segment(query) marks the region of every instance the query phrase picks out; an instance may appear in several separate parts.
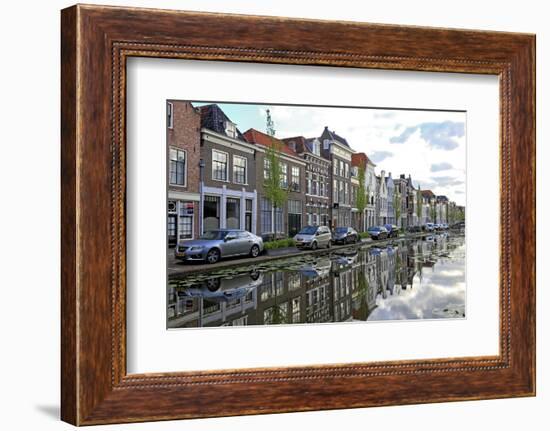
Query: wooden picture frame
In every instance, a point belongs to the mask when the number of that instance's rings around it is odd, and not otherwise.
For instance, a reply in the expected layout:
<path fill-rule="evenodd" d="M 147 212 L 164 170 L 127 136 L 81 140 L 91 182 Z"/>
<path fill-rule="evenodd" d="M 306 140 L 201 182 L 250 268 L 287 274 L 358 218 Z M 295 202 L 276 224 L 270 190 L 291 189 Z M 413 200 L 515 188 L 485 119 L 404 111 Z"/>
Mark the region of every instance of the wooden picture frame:
<path fill-rule="evenodd" d="M 62 11 L 61 41 L 62 233 L 61 417 L 65 422 L 80 425 L 360 407 L 526 396 L 535 395 L 535 35 L 234 15 L 78 5 Z M 491 74 L 500 77 L 500 151 L 501 157 L 500 238 L 500 354 L 496 356 L 235 370 L 128 375 L 126 371 L 125 192 L 125 135 L 126 59 L 132 56 L 227 61 L 341 66 L 358 68 Z"/>

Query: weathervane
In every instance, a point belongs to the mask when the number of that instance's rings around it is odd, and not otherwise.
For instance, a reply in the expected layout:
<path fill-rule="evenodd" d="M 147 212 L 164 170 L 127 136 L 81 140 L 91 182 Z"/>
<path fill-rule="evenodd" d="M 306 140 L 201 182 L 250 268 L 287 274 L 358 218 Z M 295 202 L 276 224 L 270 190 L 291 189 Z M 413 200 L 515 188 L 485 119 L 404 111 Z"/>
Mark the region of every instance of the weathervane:
<path fill-rule="evenodd" d="M 274 123 L 271 117 L 270 110 L 268 109 L 266 109 L 266 133 L 270 136 L 275 136 L 275 132 L 276 132 L 274 128 Z"/>

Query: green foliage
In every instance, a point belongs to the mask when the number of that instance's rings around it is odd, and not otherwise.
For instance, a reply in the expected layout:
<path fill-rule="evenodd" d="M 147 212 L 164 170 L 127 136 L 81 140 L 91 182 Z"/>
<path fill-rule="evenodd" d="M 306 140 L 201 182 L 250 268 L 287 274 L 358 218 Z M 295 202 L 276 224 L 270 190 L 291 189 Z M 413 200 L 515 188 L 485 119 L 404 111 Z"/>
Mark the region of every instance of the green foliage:
<path fill-rule="evenodd" d="M 359 166 L 359 170 L 358 177 L 359 184 L 357 192 L 356 206 L 359 211 L 362 216 L 367 205 L 367 192 L 365 184 L 365 170 L 364 166 Z"/>
<path fill-rule="evenodd" d="M 422 195 L 420 187 L 420 185 L 417 192 L 417 216 L 419 221 L 421 220 L 422 216 Z"/>
<path fill-rule="evenodd" d="M 370 236 L 368 232 L 360 232 L 359 234 L 362 239 L 366 238 L 370 238 Z"/>
<path fill-rule="evenodd" d="M 398 191 L 396 189 L 394 192 L 393 198 L 393 202 L 395 218 L 396 225 L 400 226 L 401 218 L 401 197 Z"/>
<path fill-rule="evenodd" d="M 436 219 L 437 211 L 435 202 L 431 202 L 430 205 L 430 214 L 431 222 L 435 223 Z"/>
<path fill-rule="evenodd" d="M 286 189 L 281 187 L 281 183 L 282 169 L 280 159 L 281 152 L 280 147 L 281 144 L 274 139 L 272 139 L 272 145 L 266 148 L 265 159 L 269 165 L 267 172 L 268 173 L 267 178 L 264 178 L 264 195 L 272 204 L 274 208 L 282 208 L 287 200 L 289 191 Z"/>
<path fill-rule="evenodd" d="M 358 168 L 358 179 L 359 185 L 357 190 L 356 207 L 358 210 L 360 217 L 360 226 L 363 227 L 364 225 L 364 214 L 368 201 L 369 196 L 368 195 L 369 192 L 367 187 L 365 185 L 365 167 L 362 163 Z"/>
<path fill-rule="evenodd" d="M 268 311 L 268 318 L 266 322 L 264 323 L 273 324 L 282 324 L 287 323 L 287 317 L 285 311 L 280 305 L 277 304 L 265 311 Z"/>
<path fill-rule="evenodd" d="M 295 245 L 295 241 L 291 238 L 284 238 L 286 239 L 282 239 L 271 241 L 265 242 L 264 244 L 264 248 L 268 250 L 275 249 L 283 248 L 292 247 Z"/>
<path fill-rule="evenodd" d="M 464 209 L 457 209 L 457 221 L 461 221 L 461 222 L 465 221 L 465 213 Z"/>

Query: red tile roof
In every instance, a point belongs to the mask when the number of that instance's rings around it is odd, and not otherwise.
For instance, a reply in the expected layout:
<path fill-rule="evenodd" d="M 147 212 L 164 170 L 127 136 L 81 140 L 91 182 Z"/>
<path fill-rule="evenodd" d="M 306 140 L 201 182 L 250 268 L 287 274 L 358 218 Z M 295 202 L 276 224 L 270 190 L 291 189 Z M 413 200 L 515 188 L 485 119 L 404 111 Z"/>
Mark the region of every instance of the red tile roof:
<path fill-rule="evenodd" d="M 251 128 L 243 134 L 247 142 L 254 144 L 261 145 L 267 147 L 271 147 L 274 143 L 279 146 L 279 150 L 284 153 L 291 156 L 297 157 L 297 153 L 293 150 L 281 140 L 270 136 L 266 134 L 255 129 Z"/>
<path fill-rule="evenodd" d="M 375 166 L 376 166 L 368 157 L 365 153 L 353 153 L 352 156 L 352 166 L 366 166 L 366 164 L 370 162 L 371 163 Z"/>
<path fill-rule="evenodd" d="M 435 194 L 430 190 L 422 190 L 421 192 L 423 197 L 430 198 L 436 197 L 435 196 Z"/>

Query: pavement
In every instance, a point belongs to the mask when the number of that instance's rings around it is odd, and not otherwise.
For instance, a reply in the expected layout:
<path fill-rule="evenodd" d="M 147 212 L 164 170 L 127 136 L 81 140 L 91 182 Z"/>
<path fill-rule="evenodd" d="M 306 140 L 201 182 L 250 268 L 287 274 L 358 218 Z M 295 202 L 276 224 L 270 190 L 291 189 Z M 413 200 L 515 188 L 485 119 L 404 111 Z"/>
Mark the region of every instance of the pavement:
<path fill-rule="evenodd" d="M 383 246 L 396 239 L 405 239 L 433 235 L 433 232 L 422 232 L 402 235 L 397 238 L 391 238 L 375 241 L 370 238 L 364 238 L 360 243 L 344 245 L 333 245 L 330 249 L 304 250 L 299 250 L 295 247 L 290 247 L 270 250 L 266 250 L 259 256 L 255 258 L 247 257 L 242 257 L 226 258 L 215 264 L 209 264 L 202 262 L 194 262 L 192 263 L 179 261 L 174 258 L 174 248 L 169 248 L 167 254 L 167 271 L 169 276 L 176 275 L 180 275 L 213 270 L 217 269 L 257 264 L 265 261 L 307 254 L 322 254 L 327 252 L 345 248 L 356 247 L 360 247 L 366 245 L 378 245 Z"/>
<path fill-rule="evenodd" d="M 363 239 L 361 243 L 344 245 L 334 245 L 329 249 L 305 250 L 300 250 L 295 247 L 289 247 L 269 250 L 265 250 L 261 255 L 255 258 L 247 257 L 238 257 L 225 259 L 213 265 L 202 262 L 184 262 L 176 260 L 174 256 L 174 249 L 169 247 L 167 257 L 167 267 L 168 275 L 178 275 L 231 267 L 238 266 L 242 266 L 250 264 L 257 264 L 264 261 L 295 256 L 295 255 L 314 254 L 320 254 L 344 248 L 354 247 L 358 247 L 362 245 L 372 243 L 373 239 Z"/>

